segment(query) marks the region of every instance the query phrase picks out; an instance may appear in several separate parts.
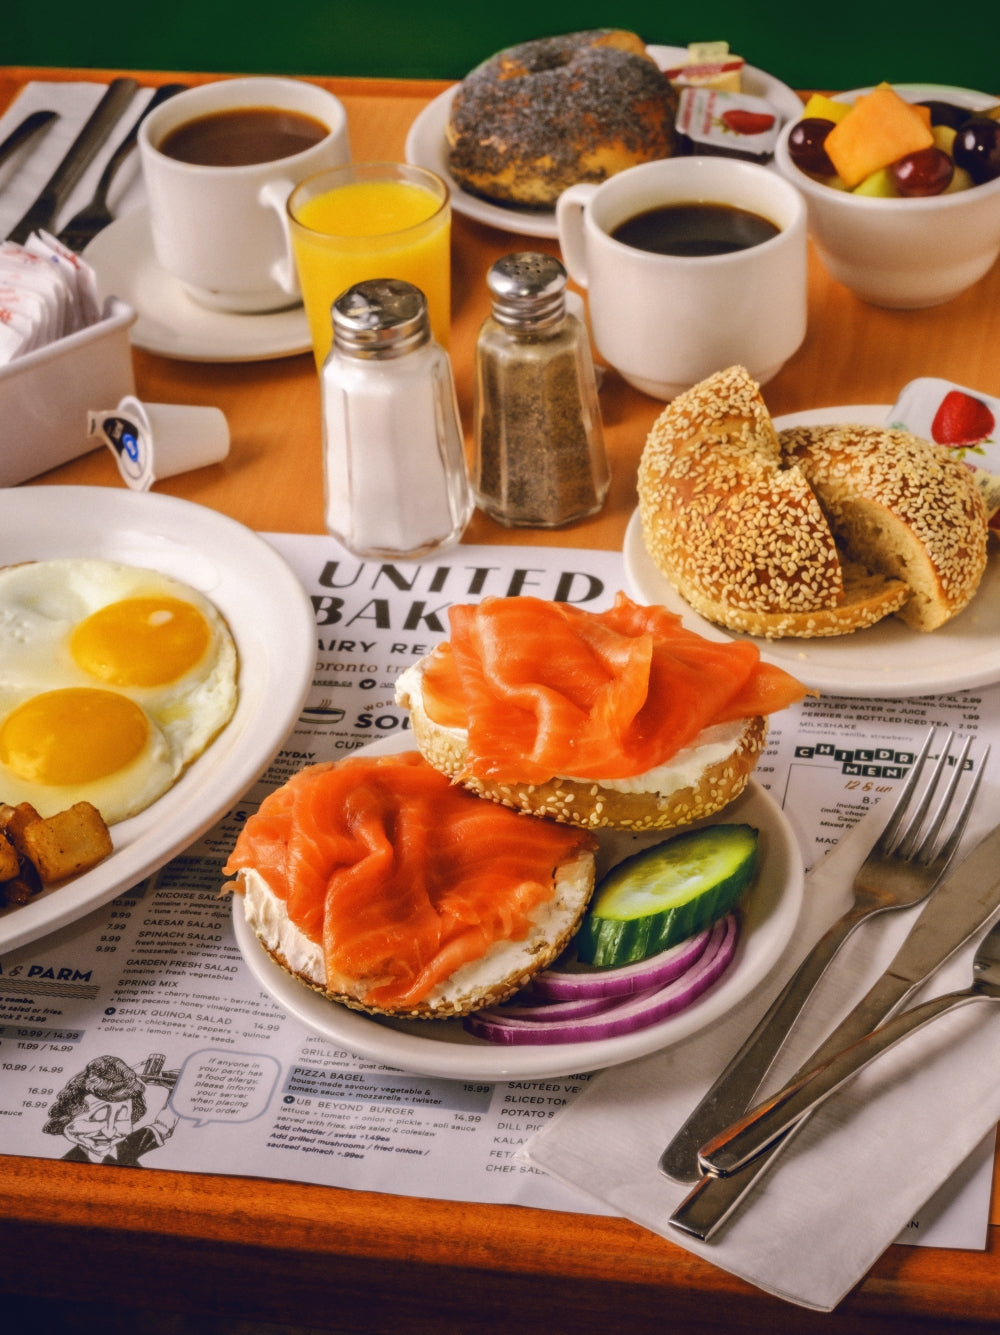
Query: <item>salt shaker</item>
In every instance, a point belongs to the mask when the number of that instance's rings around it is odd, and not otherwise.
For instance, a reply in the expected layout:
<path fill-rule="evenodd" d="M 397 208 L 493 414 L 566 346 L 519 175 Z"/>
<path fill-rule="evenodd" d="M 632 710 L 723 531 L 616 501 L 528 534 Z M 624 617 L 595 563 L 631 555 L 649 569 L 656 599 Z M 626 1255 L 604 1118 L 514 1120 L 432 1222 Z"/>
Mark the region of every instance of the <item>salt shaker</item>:
<path fill-rule="evenodd" d="M 586 328 L 566 307 L 566 271 L 558 259 L 545 253 L 519 252 L 502 257 L 491 268 L 486 279 L 492 298 L 492 312 L 481 327 L 476 348 L 474 410 L 475 432 L 474 491 L 478 505 L 500 523 L 511 526 L 559 527 L 600 510 L 610 482 L 593 364 Z"/>
<path fill-rule="evenodd" d="M 325 523 L 330 533 L 356 556 L 387 560 L 415 560 L 454 544 L 462 535 L 473 509 L 453 377 L 447 352 L 432 338 L 425 295 L 410 283 L 396 279 L 375 279 L 356 284 L 340 295 L 331 307 L 333 342 L 321 374 L 323 431 Z"/>

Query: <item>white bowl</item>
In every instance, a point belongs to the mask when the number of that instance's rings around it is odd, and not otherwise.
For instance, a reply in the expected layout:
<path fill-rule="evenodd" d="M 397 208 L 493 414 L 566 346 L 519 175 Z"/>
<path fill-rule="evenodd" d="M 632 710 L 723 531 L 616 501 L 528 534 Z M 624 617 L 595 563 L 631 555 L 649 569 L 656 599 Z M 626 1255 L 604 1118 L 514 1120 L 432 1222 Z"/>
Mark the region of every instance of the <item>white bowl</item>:
<path fill-rule="evenodd" d="M 918 308 L 941 304 L 958 295 L 984 276 L 1000 254 L 1000 179 L 959 192 L 924 198 L 872 198 L 835 189 L 816 181 L 796 167 L 787 153 L 791 122 L 782 130 L 775 148 L 775 163 L 782 174 L 799 188 L 807 203 L 809 233 L 828 272 L 870 304 L 892 308 Z M 996 105 L 994 98 L 967 90 L 924 85 L 893 85 L 908 102 L 934 98 L 978 110 Z M 868 89 L 861 89 L 839 95 L 838 100 L 851 101 Z"/>

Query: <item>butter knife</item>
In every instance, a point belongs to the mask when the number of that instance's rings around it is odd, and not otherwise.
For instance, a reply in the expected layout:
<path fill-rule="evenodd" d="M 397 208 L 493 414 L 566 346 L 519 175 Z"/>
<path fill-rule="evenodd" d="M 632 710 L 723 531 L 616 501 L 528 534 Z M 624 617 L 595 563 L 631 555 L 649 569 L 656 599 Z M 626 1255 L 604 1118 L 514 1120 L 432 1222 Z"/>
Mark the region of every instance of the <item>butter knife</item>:
<path fill-rule="evenodd" d="M 48 110 L 38 110 L 26 116 L 15 129 L 10 132 L 0 145 L 0 163 L 4 162 L 20 148 L 30 137 L 59 117 L 56 112 Z"/>
<path fill-rule="evenodd" d="M 139 86 L 136 80 L 129 78 L 117 78 L 111 82 L 94 111 L 33 204 L 8 235 L 9 240 L 22 245 L 32 233 L 40 229 L 51 229 L 61 207 L 133 98 Z"/>
<path fill-rule="evenodd" d="M 896 1011 L 929 976 L 987 922 L 1000 905 L 1000 827 L 994 828 L 948 876 L 931 896 L 889 966 L 864 997 L 800 1068 L 798 1074 L 825 1063 L 846 1047 L 864 1037 Z M 735 1209 L 752 1185 L 804 1123 L 804 1117 L 785 1136 L 747 1165 L 726 1177 L 714 1174 L 709 1163 L 700 1156 L 708 1171 L 669 1218 L 674 1227 L 706 1241 Z"/>

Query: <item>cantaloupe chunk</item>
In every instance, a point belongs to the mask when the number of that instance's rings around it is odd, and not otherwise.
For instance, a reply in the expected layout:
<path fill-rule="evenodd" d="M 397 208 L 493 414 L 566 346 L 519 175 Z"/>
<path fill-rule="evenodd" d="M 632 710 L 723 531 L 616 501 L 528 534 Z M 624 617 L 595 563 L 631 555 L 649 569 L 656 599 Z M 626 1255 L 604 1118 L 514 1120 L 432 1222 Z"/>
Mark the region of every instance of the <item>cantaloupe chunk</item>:
<path fill-rule="evenodd" d="M 803 109 L 802 118 L 816 118 L 828 120 L 836 123 L 843 119 L 852 109 L 851 103 L 839 102 L 822 94 L 815 93 L 810 95 Z"/>
<path fill-rule="evenodd" d="M 825 149 L 839 176 L 850 189 L 877 170 L 910 153 L 934 145 L 927 109 L 910 105 L 888 85 L 880 85 L 868 94 L 859 97 L 848 115 L 837 123 L 826 138 Z"/>

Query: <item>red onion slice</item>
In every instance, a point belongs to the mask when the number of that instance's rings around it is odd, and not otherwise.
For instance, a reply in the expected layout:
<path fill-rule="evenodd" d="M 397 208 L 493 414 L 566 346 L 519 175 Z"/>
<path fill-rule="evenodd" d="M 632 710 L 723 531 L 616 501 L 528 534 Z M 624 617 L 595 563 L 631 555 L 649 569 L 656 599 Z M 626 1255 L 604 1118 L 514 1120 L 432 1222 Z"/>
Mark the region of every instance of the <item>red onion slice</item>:
<path fill-rule="evenodd" d="M 585 1016 L 530 1019 L 511 1016 L 503 1009 L 485 1010 L 466 1017 L 462 1023 L 469 1033 L 500 1045 L 518 1045 L 566 1043 L 609 1039 L 644 1028 L 686 1008 L 721 976 L 734 957 L 738 935 L 738 924 L 735 914 L 729 914 L 709 929 L 709 940 L 703 951 L 687 972 L 660 987 L 629 996 L 601 1012 Z M 555 1007 L 537 1009 L 557 1011 Z"/>
<path fill-rule="evenodd" d="M 635 963 L 612 969 L 597 969 L 591 966 L 580 965 L 577 969 L 552 966 L 541 972 L 532 981 L 529 989 L 531 996 L 560 1001 L 583 997 L 618 997 L 666 985 L 692 968 L 705 950 L 711 936 L 711 927 L 660 953 Z"/>

